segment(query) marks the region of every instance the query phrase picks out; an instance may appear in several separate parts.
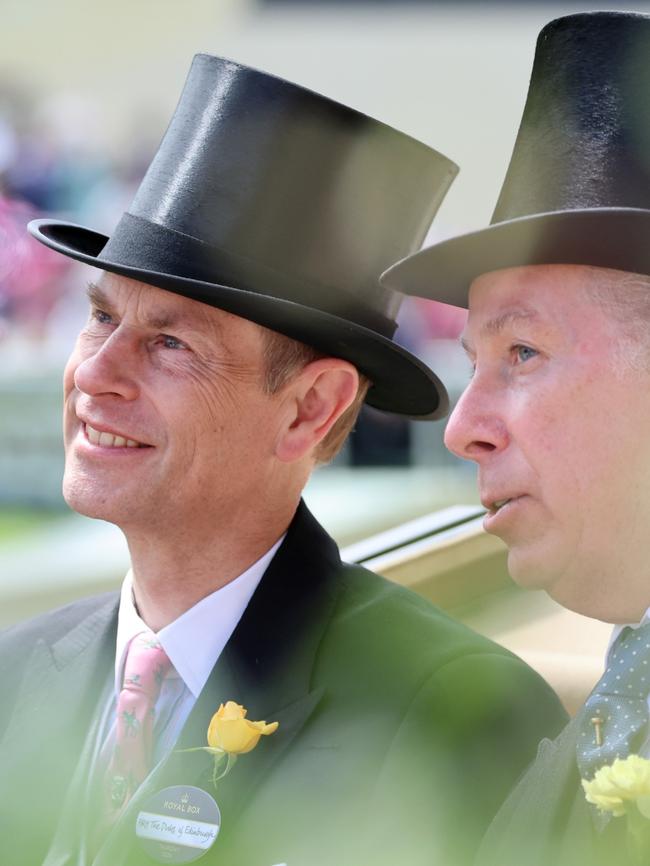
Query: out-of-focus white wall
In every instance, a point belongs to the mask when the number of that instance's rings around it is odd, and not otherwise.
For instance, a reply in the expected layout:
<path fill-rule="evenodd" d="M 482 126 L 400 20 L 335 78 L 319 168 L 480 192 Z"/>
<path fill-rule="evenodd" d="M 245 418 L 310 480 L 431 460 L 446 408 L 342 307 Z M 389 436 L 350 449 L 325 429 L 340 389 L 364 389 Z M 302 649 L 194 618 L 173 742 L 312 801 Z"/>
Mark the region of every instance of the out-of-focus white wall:
<path fill-rule="evenodd" d="M 200 51 L 222 54 L 296 81 L 372 115 L 436 147 L 461 165 L 461 173 L 440 211 L 430 238 L 440 237 L 487 224 L 504 175 L 525 98 L 536 36 L 542 25 L 553 17 L 577 11 L 626 5 L 614 3 L 541 3 L 357 4 L 350 0 L 336 4 L 259 3 L 254 0 L 113 0 L 109 4 L 77 0 L 2 0 L 2 49 L 0 56 L 1 81 L 14 80 L 46 97 L 66 91 L 92 99 L 97 110 L 87 135 L 103 139 L 110 150 L 128 148 L 136 138 L 150 140 L 154 148 L 174 107 L 193 54 Z M 634 2 L 636 11 L 650 12 L 650 2 Z"/>

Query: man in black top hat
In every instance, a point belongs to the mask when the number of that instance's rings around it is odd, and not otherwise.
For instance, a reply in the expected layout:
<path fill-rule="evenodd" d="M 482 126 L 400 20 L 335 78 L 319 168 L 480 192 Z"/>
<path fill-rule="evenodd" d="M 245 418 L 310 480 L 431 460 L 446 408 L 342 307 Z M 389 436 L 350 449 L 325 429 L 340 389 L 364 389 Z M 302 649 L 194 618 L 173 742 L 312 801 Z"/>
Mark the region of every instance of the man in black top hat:
<path fill-rule="evenodd" d="M 508 543 L 510 574 L 523 586 L 542 588 L 566 607 L 617 625 L 604 675 L 577 716 L 555 742 L 543 741 L 537 759 L 492 824 L 479 862 L 496 866 L 623 862 L 628 849 L 634 862 L 649 862 L 650 822 L 638 810 L 636 797 L 650 794 L 650 765 L 629 755 L 647 757 L 650 651 L 650 584 L 647 577 L 650 469 L 650 17 L 631 13 L 596 12 L 564 17 L 548 24 L 540 34 L 526 107 L 504 186 L 490 228 L 424 250 L 387 272 L 383 284 L 470 308 L 463 341 L 474 368 L 473 378 L 449 420 L 445 444 L 458 455 L 478 463 L 481 498 L 488 511 L 484 527 Z"/>
<path fill-rule="evenodd" d="M 519 660 L 452 621 L 421 599 L 339 559 L 336 547 L 299 500 L 313 466 L 332 456 L 344 438 L 364 397 L 376 407 L 413 417 L 437 417 L 445 412 L 446 391 L 430 370 L 392 341 L 400 295 L 378 287 L 380 270 L 418 245 L 456 169 L 445 157 L 377 122 L 281 80 L 212 56 L 196 56 L 176 113 L 132 205 L 109 239 L 82 227 L 51 221 L 32 223 L 31 232 L 46 245 L 104 271 L 89 287 L 90 314 L 65 371 L 65 495 L 73 509 L 120 525 L 128 540 L 133 566 L 120 595 L 88 599 L 0 635 L 0 810 L 4 863 L 124 866 L 159 861 L 257 864 L 462 863 L 471 855 L 485 826 L 542 734 L 559 729 L 564 714 L 547 686 Z"/>

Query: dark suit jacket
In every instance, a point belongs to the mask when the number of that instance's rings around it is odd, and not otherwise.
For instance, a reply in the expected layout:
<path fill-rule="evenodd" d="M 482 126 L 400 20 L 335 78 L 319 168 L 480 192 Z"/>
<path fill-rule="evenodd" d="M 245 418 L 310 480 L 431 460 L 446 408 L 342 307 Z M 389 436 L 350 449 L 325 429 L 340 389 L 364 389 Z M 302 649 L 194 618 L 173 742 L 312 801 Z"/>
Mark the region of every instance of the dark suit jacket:
<path fill-rule="evenodd" d="M 627 862 L 626 826 L 624 818 L 615 818 L 606 823 L 596 820 L 596 811 L 586 802 L 575 758 L 579 724 L 574 719 L 554 742 L 546 739 L 540 743 L 537 758 L 514 789 L 491 824 L 477 858 L 476 866 L 612 866 L 624 866 Z"/>
<path fill-rule="evenodd" d="M 222 833 L 202 862 L 243 866 L 397 863 L 453 866 L 469 861 L 484 830 L 543 735 L 557 733 L 566 718 L 556 697 L 538 675 L 511 654 L 455 622 L 420 597 L 358 567 L 341 564 L 336 546 L 301 504 L 284 541 L 211 675 L 179 739 L 178 749 L 204 744 L 209 720 L 221 702 L 232 699 L 248 707 L 250 719 L 279 720 L 280 729 L 239 760 L 216 794 L 222 814 Z M 95 719 L 114 663 L 117 598 L 113 595 L 84 600 L 0 634 L 0 832 L 3 865 L 40 866 L 49 848 L 48 866 L 82 864 L 78 840 L 85 818 L 85 791 Z M 135 818 L 150 794 L 167 786 L 191 784 L 211 790 L 209 757 L 203 752 L 173 752 L 152 771 L 96 854 L 96 866 L 138 866 L 149 862 L 134 836 Z"/>

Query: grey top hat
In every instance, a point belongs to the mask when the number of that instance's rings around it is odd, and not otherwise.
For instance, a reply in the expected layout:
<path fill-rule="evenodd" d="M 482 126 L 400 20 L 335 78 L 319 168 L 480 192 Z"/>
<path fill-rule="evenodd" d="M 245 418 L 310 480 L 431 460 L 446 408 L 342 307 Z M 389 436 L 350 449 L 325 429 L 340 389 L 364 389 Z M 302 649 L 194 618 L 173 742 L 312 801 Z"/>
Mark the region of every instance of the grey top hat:
<path fill-rule="evenodd" d="M 31 234 L 48 246 L 82 262 L 157 286 L 234 313 L 352 362 L 373 381 L 367 401 L 378 408 L 416 417 L 442 417 L 448 408 L 445 388 L 426 366 L 392 340 L 402 295 L 379 285 L 379 275 L 391 262 L 417 249 L 458 168 L 438 152 L 379 122 L 294 84 L 221 58 L 202 54 L 195 56 L 175 113 L 133 202 L 109 238 L 87 228 L 49 219 L 30 223 Z"/>
<path fill-rule="evenodd" d="M 527 101 L 510 163 L 490 227 L 442 242 L 404 259 L 382 275 L 383 286 L 465 307 L 469 285 L 479 274 L 509 267 L 540 264 L 582 264 L 650 274 L 650 16 L 633 13 L 591 12 L 562 17 L 551 22 L 539 34 Z"/>

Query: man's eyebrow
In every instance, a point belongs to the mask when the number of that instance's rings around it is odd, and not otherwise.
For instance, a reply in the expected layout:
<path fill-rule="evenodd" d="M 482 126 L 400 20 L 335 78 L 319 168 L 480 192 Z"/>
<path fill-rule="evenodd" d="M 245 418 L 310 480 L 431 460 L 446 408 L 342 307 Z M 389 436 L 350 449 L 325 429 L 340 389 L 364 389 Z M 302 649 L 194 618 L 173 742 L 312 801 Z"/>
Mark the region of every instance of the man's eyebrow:
<path fill-rule="evenodd" d="M 520 321 L 529 321 L 539 319 L 538 313 L 531 309 L 516 309 L 507 311 L 496 317 L 488 320 L 481 326 L 481 332 L 490 335 L 497 335 L 507 326 Z"/>
<path fill-rule="evenodd" d="M 93 282 L 88 282 L 86 289 L 86 293 L 89 303 L 93 306 L 105 311 L 109 311 L 112 306 L 107 296 L 97 284 Z"/>
<path fill-rule="evenodd" d="M 538 320 L 539 316 L 537 312 L 531 309 L 515 309 L 504 312 L 500 315 L 488 320 L 482 325 L 480 330 L 482 334 L 492 336 L 497 335 L 505 328 L 510 325 L 519 321 L 529 321 Z M 460 339 L 460 343 L 465 352 L 470 356 L 474 351 L 471 343 L 465 335 L 461 334 Z"/>
<path fill-rule="evenodd" d="M 149 312 L 144 315 L 144 324 L 156 330 L 165 330 L 183 325 L 194 330 L 200 329 L 197 322 L 180 311 L 172 310 L 154 311 Z M 89 281 L 86 291 L 89 301 L 93 306 L 110 314 L 114 312 L 114 305 L 103 290 L 95 283 Z"/>
<path fill-rule="evenodd" d="M 471 344 L 464 334 L 461 334 L 459 339 L 461 346 L 467 355 L 471 355 L 473 353 L 473 349 Z"/>

